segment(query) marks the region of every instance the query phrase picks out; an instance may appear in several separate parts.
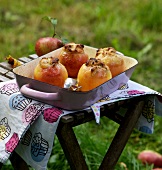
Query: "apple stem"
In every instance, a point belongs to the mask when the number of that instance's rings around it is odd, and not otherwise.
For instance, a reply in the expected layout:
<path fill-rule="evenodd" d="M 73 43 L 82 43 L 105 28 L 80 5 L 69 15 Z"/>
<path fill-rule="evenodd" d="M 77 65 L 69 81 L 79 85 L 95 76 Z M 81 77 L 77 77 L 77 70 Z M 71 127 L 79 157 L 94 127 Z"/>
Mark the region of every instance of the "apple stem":
<path fill-rule="evenodd" d="M 55 18 L 53 18 L 49 16 L 44 16 L 46 17 L 41 18 L 48 21 L 53 25 L 54 31 L 52 38 L 53 37 L 56 35 L 55 30 L 57 23 L 57 19 Z"/>
<path fill-rule="evenodd" d="M 55 37 L 56 33 L 55 32 L 55 25 L 53 25 L 54 29 L 54 32 L 52 37 Z"/>
<path fill-rule="evenodd" d="M 49 22 L 53 25 L 54 32 L 52 37 L 54 38 L 55 36 L 58 35 L 64 44 L 68 43 L 69 41 L 67 39 L 63 38 L 60 37 L 62 36 L 60 36 L 57 34 L 56 34 L 55 29 L 56 31 L 57 19 L 55 18 L 53 18 L 49 16 L 45 16 L 41 19 L 44 20 L 45 20 Z"/>

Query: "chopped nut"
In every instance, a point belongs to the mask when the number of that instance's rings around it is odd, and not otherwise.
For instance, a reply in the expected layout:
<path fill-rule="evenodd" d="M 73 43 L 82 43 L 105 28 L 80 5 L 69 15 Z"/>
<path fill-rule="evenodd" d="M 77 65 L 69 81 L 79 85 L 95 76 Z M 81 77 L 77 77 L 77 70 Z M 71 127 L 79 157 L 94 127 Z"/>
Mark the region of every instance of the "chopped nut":
<path fill-rule="evenodd" d="M 80 91 L 81 86 L 75 85 L 71 85 L 69 89 L 69 90 L 74 91 Z"/>
<path fill-rule="evenodd" d="M 47 58 L 43 57 L 40 61 L 40 65 L 42 68 L 46 68 L 56 65 L 59 61 L 59 59 L 58 58 L 50 57 Z"/>
<path fill-rule="evenodd" d="M 66 52 L 74 52 L 83 53 L 84 51 L 83 52 L 84 45 L 81 44 L 69 43 L 64 46 Z"/>

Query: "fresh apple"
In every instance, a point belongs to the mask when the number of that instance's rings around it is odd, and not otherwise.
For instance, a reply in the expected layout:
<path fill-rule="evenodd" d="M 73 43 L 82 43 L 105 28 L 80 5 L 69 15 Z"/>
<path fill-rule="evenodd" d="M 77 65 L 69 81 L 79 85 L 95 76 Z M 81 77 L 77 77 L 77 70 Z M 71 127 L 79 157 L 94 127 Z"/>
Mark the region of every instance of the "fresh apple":
<path fill-rule="evenodd" d="M 138 158 L 143 164 L 147 164 L 151 165 L 151 164 L 155 166 L 153 167 L 162 167 L 162 155 L 154 151 L 150 150 L 145 150 L 143 151 L 138 154 Z"/>
<path fill-rule="evenodd" d="M 60 39 L 51 37 L 43 37 L 39 39 L 36 41 L 35 47 L 35 51 L 38 56 L 41 56 L 48 53 L 61 47 L 65 45 L 64 44 Z"/>
<path fill-rule="evenodd" d="M 35 44 L 35 51 L 38 56 L 41 56 L 46 54 L 61 47 L 65 45 L 66 42 L 67 44 L 67 40 L 66 39 L 56 38 L 55 28 L 57 24 L 57 19 L 47 16 L 46 16 L 42 18 L 42 20 L 46 20 L 52 24 L 54 31 L 54 32 L 52 37 L 42 37 L 37 40 Z"/>

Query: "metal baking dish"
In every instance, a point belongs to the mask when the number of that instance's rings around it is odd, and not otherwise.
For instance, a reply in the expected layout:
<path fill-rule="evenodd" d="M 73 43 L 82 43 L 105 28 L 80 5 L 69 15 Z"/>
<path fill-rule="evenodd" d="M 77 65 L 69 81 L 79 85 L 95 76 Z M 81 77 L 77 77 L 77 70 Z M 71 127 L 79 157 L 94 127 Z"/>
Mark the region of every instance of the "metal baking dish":
<path fill-rule="evenodd" d="M 62 88 L 45 83 L 38 81 L 33 79 L 33 73 L 36 66 L 42 57 L 48 57 L 53 56 L 57 57 L 60 52 L 61 48 L 60 48 L 34 60 L 18 67 L 14 68 L 13 71 L 15 75 L 17 83 L 20 89 L 20 91 L 24 96 L 43 102 L 63 109 L 70 110 L 78 110 L 86 108 L 90 106 L 95 103 L 102 98 L 105 97 L 118 89 L 119 87 L 128 82 L 135 68 L 138 63 L 136 59 L 130 57 L 124 56 L 123 57 L 125 61 L 126 65 L 125 71 L 101 85 L 92 90 L 91 90 L 87 92 L 83 92 L 71 91 L 65 88 Z M 90 58 L 95 56 L 96 52 L 96 48 L 85 46 L 84 48 L 85 52 L 89 55 Z"/>

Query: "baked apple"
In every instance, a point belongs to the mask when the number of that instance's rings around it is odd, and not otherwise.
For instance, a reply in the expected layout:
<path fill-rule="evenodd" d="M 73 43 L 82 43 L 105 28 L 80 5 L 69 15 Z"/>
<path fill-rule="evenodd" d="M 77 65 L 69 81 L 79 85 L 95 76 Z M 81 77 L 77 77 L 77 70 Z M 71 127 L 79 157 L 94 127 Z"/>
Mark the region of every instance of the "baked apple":
<path fill-rule="evenodd" d="M 64 87 L 64 83 L 67 78 L 68 78 L 68 74 L 66 68 L 60 63 L 58 58 L 52 58 L 54 57 L 44 58 L 46 57 L 42 58 L 36 67 L 35 66 L 34 73 L 34 79 L 50 84 L 51 84 L 55 86 Z"/>
<path fill-rule="evenodd" d="M 114 77 L 123 72 L 124 70 L 125 72 L 125 65 L 124 60 L 122 56 L 122 55 L 116 53 L 116 50 L 112 47 L 108 47 L 106 48 L 102 48 L 98 49 L 96 53 L 96 57 L 94 58 L 101 59 L 102 63 L 103 62 L 109 67 L 112 74 L 112 77 Z"/>
<path fill-rule="evenodd" d="M 108 66 L 102 62 L 101 61 L 100 59 L 92 58 L 90 58 L 86 63 L 82 65 L 78 73 L 77 79 L 78 85 L 79 86 L 81 86 L 80 91 L 88 91 L 93 89 L 107 81 L 112 78 L 112 75 Z"/>
<path fill-rule="evenodd" d="M 60 62 L 65 66 L 68 72 L 68 76 L 72 78 L 76 78 L 79 70 L 81 66 L 85 63 L 86 63 L 89 58 L 87 54 L 85 54 L 84 49 L 84 45 L 80 44 L 70 43 L 66 44 L 65 43 L 64 47 L 63 47 L 59 57 Z"/>

